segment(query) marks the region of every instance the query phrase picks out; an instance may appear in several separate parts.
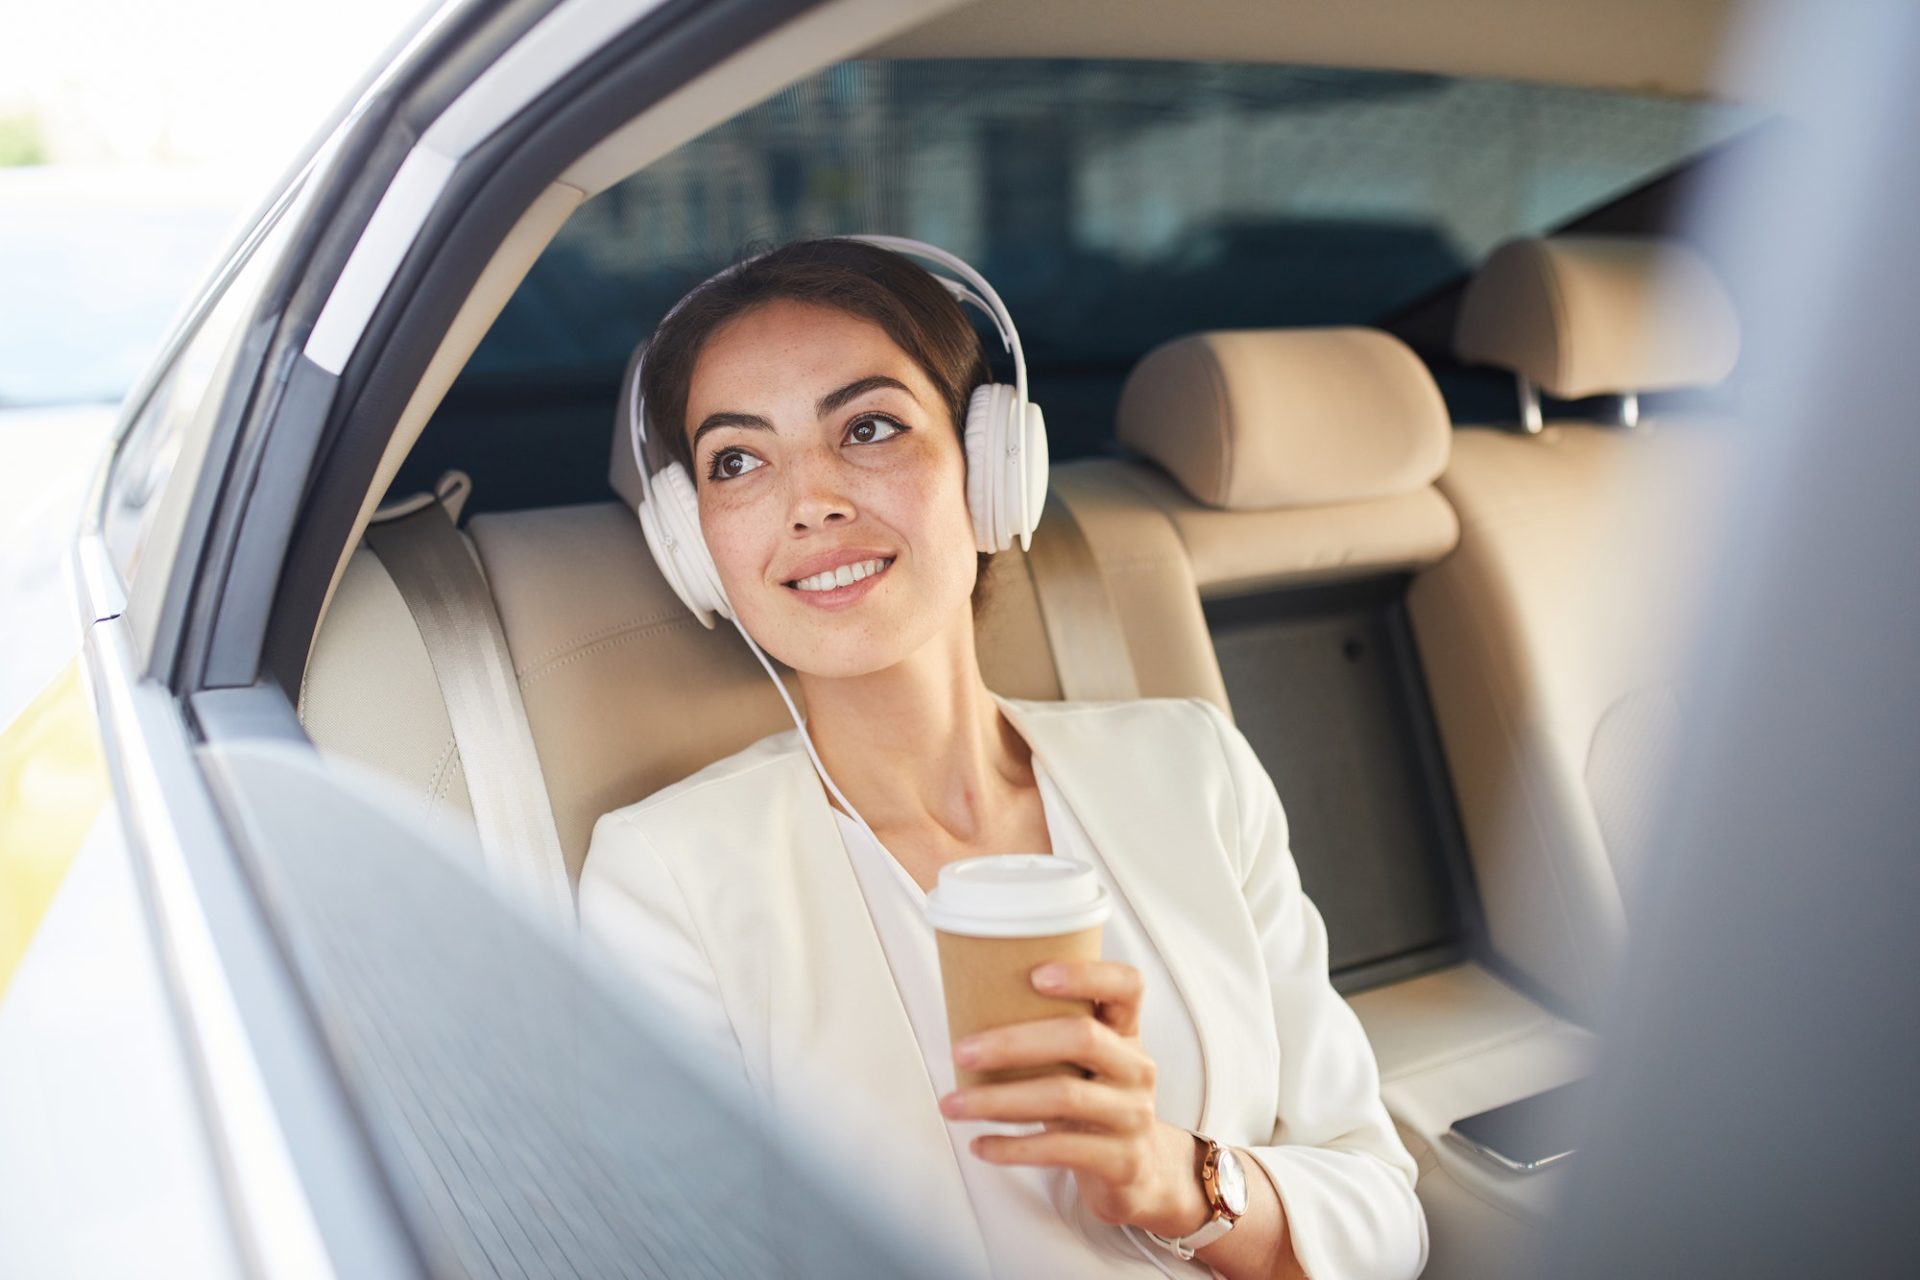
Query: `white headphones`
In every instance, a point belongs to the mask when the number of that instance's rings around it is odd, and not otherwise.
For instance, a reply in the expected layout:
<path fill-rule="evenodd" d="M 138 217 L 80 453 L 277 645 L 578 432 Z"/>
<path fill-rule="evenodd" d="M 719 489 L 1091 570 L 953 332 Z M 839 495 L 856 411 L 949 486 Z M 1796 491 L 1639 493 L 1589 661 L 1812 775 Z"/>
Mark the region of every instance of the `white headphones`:
<path fill-rule="evenodd" d="M 1042 410 L 1028 400 L 1027 371 L 1019 336 L 1001 299 L 985 278 L 958 257 L 921 241 L 892 236 L 858 235 L 835 238 L 857 241 L 940 265 L 960 277 L 933 276 L 955 299 L 978 309 L 991 319 L 1014 364 L 1015 384 L 986 383 L 972 390 L 964 432 L 968 505 L 979 552 L 1006 550 L 1017 536 L 1026 550 L 1044 504 L 1049 458 Z M 644 495 L 637 512 L 647 544 L 669 585 L 707 628 L 714 626 L 714 613 L 732 620 L 735 616 L 701 532 L 695 486 L 684 465 L 669 461 L 650 474 L 646 456 L 650 442 L 641 387 L 647 343 L 643 343 L 629 362 L 618 409 L 626 423 Z M 758 259 L 732 265 L 689 291 L 662 319 L 661 326 L 704 289 Z"/>

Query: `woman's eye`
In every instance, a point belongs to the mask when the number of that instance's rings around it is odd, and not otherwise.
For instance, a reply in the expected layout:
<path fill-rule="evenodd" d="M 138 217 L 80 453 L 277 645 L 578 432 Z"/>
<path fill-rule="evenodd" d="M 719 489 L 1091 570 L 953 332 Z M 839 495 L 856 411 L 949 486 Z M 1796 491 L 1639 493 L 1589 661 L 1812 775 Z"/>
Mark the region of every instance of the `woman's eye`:
<path fill-rule="evenodd" d="M 764 465 L 763 461 L 737 448 L 726 448 L 716 452 L 710 460 L 708 475 L 709 480 L 721 481 L 736 478 Z"/>
<path fill-rule="evenodd" d="M 848 439 L 854 443 L 863 444 L 878 443 L 904 432 L 909 429 L 887 418 L 870 416 L 855 421 L 848 429 Z"/>

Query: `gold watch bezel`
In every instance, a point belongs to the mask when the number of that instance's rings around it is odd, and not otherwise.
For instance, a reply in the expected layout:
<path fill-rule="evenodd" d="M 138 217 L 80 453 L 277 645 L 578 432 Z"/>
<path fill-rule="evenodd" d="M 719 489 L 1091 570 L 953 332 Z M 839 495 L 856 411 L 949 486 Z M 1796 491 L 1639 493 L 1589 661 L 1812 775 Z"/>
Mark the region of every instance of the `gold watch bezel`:
<path fill-rule="evenodd" d="M 1231 1150 L 1213 1139 L 1201 1137 L 1207 1147 L 1200 1172 L 1203 1191 L 1213 1211 L 1214 1218 L 1225 1218 L 1230 1221 L 1236 1221 L 1244 1214 L 1245 1206 L 1237 1212 L 1228 1204 L 1219 1183 L 1219 1169 L 1222 1158 Z M 1235 1153 L 1234 1157 L 1236 1165 L 1241 1165 L 1241 1176 L 1244 1183 L 1245 1173 L 1243 1164 Z"/>

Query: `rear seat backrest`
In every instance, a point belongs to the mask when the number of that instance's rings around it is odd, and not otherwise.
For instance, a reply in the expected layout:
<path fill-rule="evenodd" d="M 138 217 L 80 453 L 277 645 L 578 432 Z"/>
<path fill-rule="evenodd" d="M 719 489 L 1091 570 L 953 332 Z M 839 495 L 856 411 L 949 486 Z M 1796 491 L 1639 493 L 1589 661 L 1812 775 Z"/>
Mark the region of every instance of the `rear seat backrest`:
<path fill-rule="evenodd" d="M 1502 429 L 1462 428 L 1440 487 L 1461 518 L 1460 547 L 1416 582 L 1410 596 L 1414 626 L 1478 875 L 1492 941 L 1504 957 L 1580 1017 L 1593 1014 L 1625 938 L 1623 891 L 1631 888 L 1645 825 L 1680 717 L 1675 669 L 1711 540 L 1724 431 L 1706 418 L 1651 415 L 1634 428 L 1559 421 L 1533 437 Z M 1559 397 L 1669 389 L 1717 383 L 1732 366 L 1739 339 L 1730 301 L 1702 260 L 1681 246 L 1619 236 L 1511 243 L 1494 254 L 1466 291 L 1457 342 L 1462 357 L 1502 366 Z"/>
<path fill-rule="evenodd" d="M 1418 1186 L 1434 1239 L 1429 1276 L 1477 1277 L 1524 1254 L 1528 1224 L 1543 1220 L 1564 1188 L 1565 1169 L 1514 1179 L 1441 1142 L 1453 1121 L 1579 1077 L 1590 1063 L 1592 1036 L 1543 1010 L 1477 962 L 1473 900 L 1435 742 L 1406 613 L 1407 583 L 1450 561 L 1460 526 L 1437 485 L 1456 445 L 1438 389 L 1414 353 L 1384 333 L 1339 330 L 1198 335 L 1166 346 L 1142 361 L 1122 396 L 1120 437 L 1155 463 L 1093 463 L 1164 510 L 1189 549 L 1239 721 L 1281 788 L 1303 881 L 1326 921 L 1337 985 L 1367 987 L 1349 999 L 1375 1046 L 1386 1104 L 1422 1171 Z"/>
<path fill-rule="evenodd" d="M 1083 463 L 1164 513 L 1185 547 L 1236 718 L 1285 798 L 1303 882 L 1327 923 L 1336 982 L 1353 989 L 1462 954 L 1473 925 L 1465 866 L 1431 737 L 1403 609 L 1407 576 L 1447 555 L 1457 535 L 1453 512 L 1433 487 L 1448 459 L 1449 421 L 1440 392 L 1418 357 L 1396 338 L 1373 329 L 1211 332 L 1182 338 L 1150 352 L 1130 375 L 1119 405 L 1118 437 L 1147 461 Z"/>
<path fill-rule="evenodd" d="M 296 704 L 301 723 L 316 745 L 372 766 L 415 792 L 429 818 L 471 822 L 473 808 L 446 707 L 426 648 L 404 598 L 377 557 L 363 543 L 350 556 L 313 645 Z"/>
<path fill-rule="evenodd" d="M 727 625 L 708 633 L 674 597 L 650 558 L 632 508 L 622 502 L 475 515 L 465 525 L 501 618 L 549 793 L 570 878 L 577 880 L 595 821 L 791 723 L 757 662 Z M 429 812 L 470 822 L 471 807 L 443 700 L 412 617 L 377 557 L 363 546 L 353 555 L 313 651 L 300 698 L 302 721 L 317 744 L 366 761 L 418 787 Z M 1225 707 L 1225 694 L 1182 548 L 1165 517 L 1136 499 L 1129 508 L 1095 476 L 1060 491 L 1098 553 L 1143 695 L 1204 696 Z M 1027 556 L 1016 548 L 995 556 L 977 632 L 982 669 L 990 687 L 1007 696 L 1046 700 L 1062 695 Z M 630 450 L 623 436 L 612 442 L 610 483 L 629 502 L 639 496 Z"/>
<path fill-rule="evenodd" d="M 673 595 L 650 558 L 633 512 L 615 502 L 472 516 L 466 527 L 503 623 L 571 879 L 578 879 L 594 820 L 792 723 L 760 666 L 728 626 L 709 633 Z M 312 653 L 300 700 L 302 721 L 315 743 L 368 763 L 416 787 L 431 815 L 471 822 L 471 805 L 443 698 L 412 616 L 377 556 L 362 545 L 353 555 Z M 987 609 L 980 620 L 981 659 L 995 688 L 1011 696 L 1044 699 L 1060 696 L 1032 588 L 1017 550 L 995 559 Z"/>

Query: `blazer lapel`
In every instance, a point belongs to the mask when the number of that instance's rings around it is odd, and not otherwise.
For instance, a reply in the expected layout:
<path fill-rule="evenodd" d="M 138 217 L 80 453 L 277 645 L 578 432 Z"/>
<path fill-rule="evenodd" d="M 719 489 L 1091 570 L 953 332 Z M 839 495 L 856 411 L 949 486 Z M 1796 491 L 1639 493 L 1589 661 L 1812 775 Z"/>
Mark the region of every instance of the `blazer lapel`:
<path fill-rule="evenodd" d="M 824 792 L 804 755 L 797 754 L 779 805 L 794 855 L 772 878 L 769 920 L 778 920 L 785 944 L 765 947 L 768 1032 L 775 1109 L 803 1132 L 820 1128 L 823 1090 L 841 1102 L 828 1122 L 859 1165 L 860 1183 L 870 1188 L 883 1177 L 892 1181 L 883 1194 L 911 1201 L 916 1232 L 937 1225 L 952 1232 L 953 1261 L 964 1275 L 989 1276 L 988 1256 L 924 1060 Z M 888 1153 L 911 1153 L 901 1168 L 880 1176 Z M 816 1063 L 819 1072 L 802 1078 L 791 1069 L 798 1063 Z"/>
<path fill-rule="evenodd" d="M 1197 763 L 1162 758 L 1175 744 L 1115 742 L 1112 727 L 1099 715 L 1065 713 L 997 698 L 1003 710 L 1046 768 L 1100 854 L 1168 970 L 1196 1030 L 1203 1070 L 1201 1132 L 1214 1127 L 1218 1103 L 1235 1062 L 1219 1031 L 1233 1014 L 1218 1007 L 1244 981 L 1223 970 L 1220 950 L 1194 945 L 1216 924 L 1223 890 L 1224 861 L 1200 856 L 1190 847 L 1205 830 L 1201 781 L 1208 772 Z"/>

